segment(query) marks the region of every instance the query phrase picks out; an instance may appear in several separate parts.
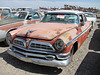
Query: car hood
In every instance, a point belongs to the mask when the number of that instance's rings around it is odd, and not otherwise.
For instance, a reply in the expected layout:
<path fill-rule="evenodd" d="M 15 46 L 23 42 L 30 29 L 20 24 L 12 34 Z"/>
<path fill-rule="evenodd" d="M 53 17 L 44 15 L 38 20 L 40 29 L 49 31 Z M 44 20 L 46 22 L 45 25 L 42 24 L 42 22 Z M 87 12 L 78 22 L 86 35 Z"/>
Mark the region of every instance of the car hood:
<path fill-rule="evenodd" d="M 35 25 L 34 25 L 22 28 L 16 33 L 17 36 L 30 37 L 31 38 L 44 39 L 50 40 L 58 36 L 63 33 L 72 29 L 76 27 L 76 25 L 74 24 L 70 24 L 56 23 L 40 23 Z"/>
<path fill-rule="evenodd" d="M 2 19 L 4 20 L 0 20 L 0 26 L 7 24 L 18 22 L 23 21 L 23 20 L 11 19 Z"/>

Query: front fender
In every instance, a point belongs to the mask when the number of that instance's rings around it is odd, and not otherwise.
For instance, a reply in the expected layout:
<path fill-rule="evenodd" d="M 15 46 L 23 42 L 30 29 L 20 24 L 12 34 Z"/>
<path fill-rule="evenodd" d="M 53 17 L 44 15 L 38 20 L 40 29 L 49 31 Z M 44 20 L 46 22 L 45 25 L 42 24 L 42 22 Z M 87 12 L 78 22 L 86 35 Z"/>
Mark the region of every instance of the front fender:
<path fill-rule="evenodd" d="M 74 35 L 67 32 L 65 33 L 58 38 L 62 39 L 64 42 L 66 47 L 65 48 L 64 52 L 62 53 L 66 53 L 71 51 L 73 44 L 78 40 L 74 40 L 73 42 L 73 38 L 76 37 Z"/>
<path fill-rule="evenodd" d="M 63 34 L 59 37 L 59 38 L 63 40 L 66 45 L 71 39 L 72 41 L 71 35 L 67 32 Z"/>
<path fill-rule="evenodd" d="M 11 31 L 16 30 L 18 28 L 13 28 L 9 30 L 8 29 L 7 33 Z"/>

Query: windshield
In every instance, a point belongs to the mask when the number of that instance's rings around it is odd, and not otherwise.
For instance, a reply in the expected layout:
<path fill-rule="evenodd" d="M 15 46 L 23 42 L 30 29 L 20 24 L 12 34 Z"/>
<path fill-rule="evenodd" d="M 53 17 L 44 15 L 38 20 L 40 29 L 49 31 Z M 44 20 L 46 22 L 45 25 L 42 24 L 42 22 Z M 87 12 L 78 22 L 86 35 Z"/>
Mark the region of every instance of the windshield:
<path fill-rule="evenodd" d="M 46 14 L 42 21 L 43 22 L 54 22 L 67 23 L 78 23 L 78 19 L 77 15 L 71 14 Z"/>
<path fill-rule="evenodd" d="M 20 20 L 24 20 L 27 14 L 26 12 L 13 12 L 11 13 L 7 16 L 3 19 L 13 19 Z"/>

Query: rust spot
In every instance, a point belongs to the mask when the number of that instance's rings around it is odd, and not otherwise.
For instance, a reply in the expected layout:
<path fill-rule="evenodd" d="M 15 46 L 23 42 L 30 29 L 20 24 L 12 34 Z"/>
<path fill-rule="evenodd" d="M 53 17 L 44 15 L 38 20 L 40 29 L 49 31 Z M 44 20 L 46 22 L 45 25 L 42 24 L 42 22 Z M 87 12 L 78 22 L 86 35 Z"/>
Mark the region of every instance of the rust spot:
<path fill-rule="evenodd" d="M 69 36 L 69 40 L 72 40 L 71 36 Z"/>
<path fill-rule="evenodd" d="M 76 34 L 77 35 L 81 32 L 82 32 L 81 26 L 80 28 L 79 26 L 78 31 Z"/>

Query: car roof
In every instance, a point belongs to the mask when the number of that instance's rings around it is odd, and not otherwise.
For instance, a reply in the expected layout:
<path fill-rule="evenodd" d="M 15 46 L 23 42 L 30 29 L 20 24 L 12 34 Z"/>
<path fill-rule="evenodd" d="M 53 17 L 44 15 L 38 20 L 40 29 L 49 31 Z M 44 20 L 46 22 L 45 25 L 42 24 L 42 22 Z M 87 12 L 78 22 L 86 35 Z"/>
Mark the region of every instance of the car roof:
<path fill-rule="evenodd" d="M 92 12 L 91 12 L 83 12 L 86 14 L 90 14 L 88 13 L 93 14 Z"/>
<path fill-rule="evenodd" d="M 10 9 L 12 8 L 6 7 L 0 7 L 2 9 Z"/>
<path fill-rule="evenodd" d="M 75 14 L 83 14 L 85 12 L 74 10 L 58 10 L 54 11 L 49 11 L 45 13 L 61 13 L 64 14 L 62 13 L 66 14 L 64 13 Z"/>
<path fill-rule="evenodd" d="M 26 11 L 11 11 L 14 12 L 22 12 L 31 13 L 35 13 L 37 11 L 30 11 L 32 12 Z"/>

